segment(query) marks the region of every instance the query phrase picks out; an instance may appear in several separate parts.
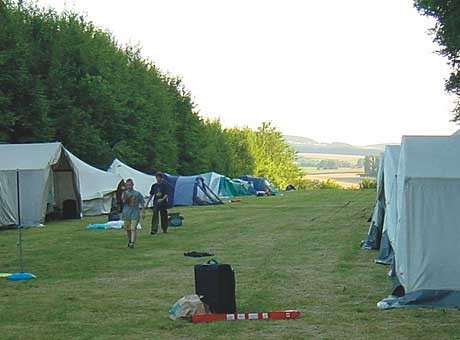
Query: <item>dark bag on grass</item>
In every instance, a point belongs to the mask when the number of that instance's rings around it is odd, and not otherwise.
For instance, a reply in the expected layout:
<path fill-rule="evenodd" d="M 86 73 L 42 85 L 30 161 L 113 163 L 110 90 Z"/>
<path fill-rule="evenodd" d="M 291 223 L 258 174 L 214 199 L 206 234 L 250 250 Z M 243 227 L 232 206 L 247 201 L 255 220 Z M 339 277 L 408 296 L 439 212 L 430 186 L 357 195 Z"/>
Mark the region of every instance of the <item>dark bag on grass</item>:
<path fill-rule="evenodd" d="M 184 217 L 179 214 L 181 213 L 169 213 L 168 218 L 168 225 L 172 227 L 181 227 L 184 219 Z"/>
<path fill-rule="evenodd" d="M 235 280 L 235 275 L 231 266 L 227 264 L 218 264 L 215 260 L 211 260 L 204 264 L 195 265 L 195 284 L 196 294 L 202 297 L 202 301 L 209 306 L 211 313 L 236 313 Z"/>

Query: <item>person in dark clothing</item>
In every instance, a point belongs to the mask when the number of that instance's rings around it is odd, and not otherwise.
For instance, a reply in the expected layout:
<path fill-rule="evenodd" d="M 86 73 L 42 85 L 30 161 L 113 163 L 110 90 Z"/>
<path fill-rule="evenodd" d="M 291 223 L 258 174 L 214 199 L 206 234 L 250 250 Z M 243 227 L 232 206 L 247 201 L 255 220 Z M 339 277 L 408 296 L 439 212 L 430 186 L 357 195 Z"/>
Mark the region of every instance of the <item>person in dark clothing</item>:
<path fill-rule="evenodd" d="M 153 198 L 153 211 L 151 231 L 151 235 L 156 235 L 158 231 L 159 221 L 161 216 L 161 227 L 164 233 L 167 233 L 168 225 L 168 186 L 164 180 L 164 176 L 162 173 L 158 173 L 155 175 L 157 183 L 153 184 L 150 191 L 150 196 L 147 202 L 146 207 Z"/>
<path fill-rule="evenodd" d="M 123 210 L 123 194 L 126 190 L 126 184 L 124 180 L 121 180 L 118 185 L 117 187 L 116 194 L 116 208 L 120 214 Z"/>

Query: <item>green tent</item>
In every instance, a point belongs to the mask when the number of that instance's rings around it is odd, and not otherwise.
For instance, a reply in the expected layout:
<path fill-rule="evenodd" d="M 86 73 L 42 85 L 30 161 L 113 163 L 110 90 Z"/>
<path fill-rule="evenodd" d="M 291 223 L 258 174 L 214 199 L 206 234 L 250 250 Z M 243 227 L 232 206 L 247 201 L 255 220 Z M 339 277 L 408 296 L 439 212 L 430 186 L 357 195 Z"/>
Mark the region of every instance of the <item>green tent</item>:
<path fill-rule="evenodd" d="M 244 196 L 251 195 L 251 187 L 250 183 L 240 180 L 233 180 L 227 177 L 222 176 L 220 180 L 219 187 L 219 197 L 227 197 Z"/>

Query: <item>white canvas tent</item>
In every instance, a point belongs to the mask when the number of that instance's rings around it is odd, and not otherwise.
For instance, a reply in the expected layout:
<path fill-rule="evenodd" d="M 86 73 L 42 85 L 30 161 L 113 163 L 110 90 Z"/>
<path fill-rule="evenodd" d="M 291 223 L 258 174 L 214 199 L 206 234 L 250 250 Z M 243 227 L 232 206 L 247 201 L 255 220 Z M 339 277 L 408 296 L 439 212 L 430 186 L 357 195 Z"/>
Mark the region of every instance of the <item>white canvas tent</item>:
<path fill-rule="evenodd" d="M 82 199 L 82 212 L 84 216 L 91 216 L 105 214 L 110 212 L 117 187 L 122 179 L 120 176 L 114 173 L 104 171 L 91 166 L 78 158 L 66 149 L 67 153 L 77 171 L 80 184 L 80 188 Z"/>
<path fill-rule="evenodd" d="M 419 137 L 409 136 L 403 137 L 397 176 L 397 223 L 394 233 L 390 232 L 390 240 L 394 249 L 395 256 L 394 271 L 404 291 L 404 295 L 400 297 L 390 297 L 383 300 L 377 305 L 381 308 L 388 308 L 414 306 L 460 307 L 460 193 L 460 135 L 456 134 L 450 137 Z"/>
<path fill-rule="evenodd" d="M 399 145 L 392 145 L 390 146 L 386 146 L 384 156 L 385 160 L 384 163 L 384 178 L 385 198 L 386 206 L 384 226 L 384 231 L 388 230 L 393 240 L 397 221 L 397 216 L 396 212 L 397 208 L 397 177 L 401 146 Z"/>
<path fill-rule="evenodd" d="M 135 190 L 136 190 L 142 193 L 145 198 L 149 196 L 151 185 L 157 182 L 155 176 L 146 174 L 135 169 L 130 167 L 119 160 L 115 159 L 112 163 L 108 170 L 108 172 L 116 174 L 120 176 L 124 181 L 130 178 L 133 179 L 135 186 Z"/>
<path fill-rule="evenodd" d="M 8 144 L 0 145 L 0 225 L 16 225 L 18 221 L 18 208 L 20 209 L 21 225 L 26 226 L 36 226 L 44 222 L 47 213 L 58 213 L 75 217 L 80 216 L 81 212 L 81 199 L 78 179 L 76 171 L 72 163 L 69 159 L 61 143 L 36 143 L 34 144 Z M 69 206 L 73 206 L 73 211 L 69 211 Z M 20 198 L 20 203 L 18 207 L 18 193 Z"/>
<path fill-rule="evenodd" d="M 383 156 L 383 180 L 385 204 L 385 209 L 383 221 L 383 226 L 379 257 L 375 261 L 376 263 L 383 264 L 391 264 L 393 259 L 393 251 L 391 246 L 390 235 L 394 241 L 394 236 L 396 228 L 397 218 L 397 174 L 399 162 L 400 150 L 400 145 L 386 145 Z"/>
<path fill-rule="evenodd" d="M 385 209 L 384 186 L 384 158 L 382 153 L 379 160 L 379 165 L 377 177 L 377 191 L 376 200 L 370 223 L 366 240 L 361 241 L 361 249 L 370 250 L 374 250 L 379 249 L 384 220 Z"/>

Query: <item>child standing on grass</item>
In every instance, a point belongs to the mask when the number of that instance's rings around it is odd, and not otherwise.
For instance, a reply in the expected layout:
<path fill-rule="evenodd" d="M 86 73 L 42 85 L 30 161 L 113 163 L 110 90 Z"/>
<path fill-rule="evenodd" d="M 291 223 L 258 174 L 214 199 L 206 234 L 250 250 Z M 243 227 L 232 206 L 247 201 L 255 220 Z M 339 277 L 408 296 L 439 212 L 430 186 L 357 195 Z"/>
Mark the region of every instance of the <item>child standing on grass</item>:
<path fill-rule="evenodd" d="M 137 231 L 136 228 L 139 223 L 140 219 L 140 209 L 144 207 L 145 202 L 142 194 L 134 189 L 134 183 L 132 179 L 128 179 L 126 182 L 126 191 L 124 191 L 122 197 L 123 203 L 123 207 L 122 216 L 124 223 L 124 227 L 127 233 L 128 241 L 128 248 L 134 248 L 134 244 L 136 239 L 136 235 Z"/>

